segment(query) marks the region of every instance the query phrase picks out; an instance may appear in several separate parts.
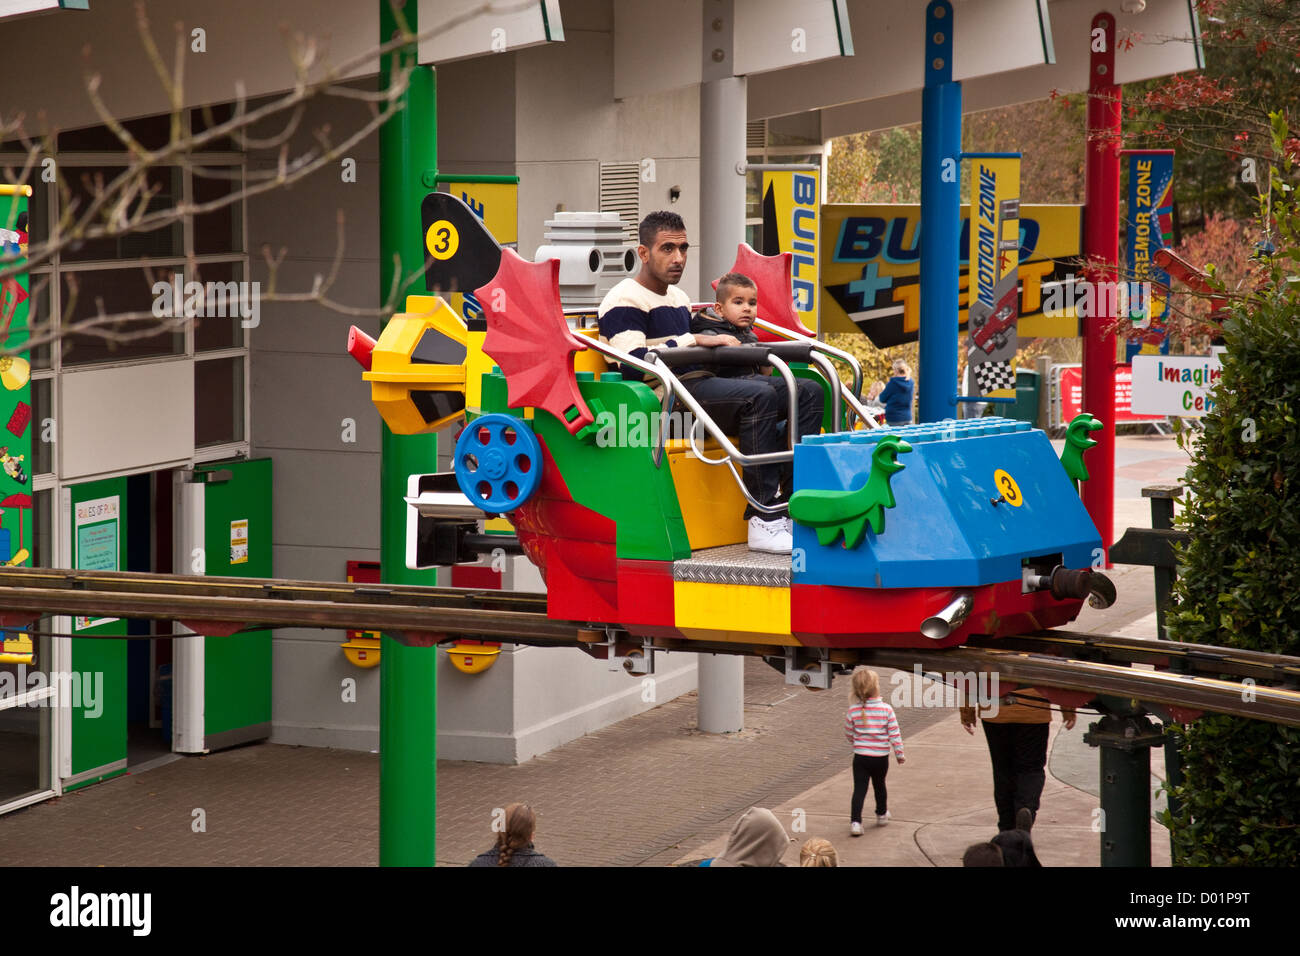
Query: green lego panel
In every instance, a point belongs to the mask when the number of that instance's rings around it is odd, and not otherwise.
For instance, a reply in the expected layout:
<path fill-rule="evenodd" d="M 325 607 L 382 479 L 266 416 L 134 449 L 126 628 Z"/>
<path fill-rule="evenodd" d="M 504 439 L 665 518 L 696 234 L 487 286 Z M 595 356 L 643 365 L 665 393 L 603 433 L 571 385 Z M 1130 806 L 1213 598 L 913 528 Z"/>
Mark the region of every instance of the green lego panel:
<path fill-rule="evenodd" d="M 639 382 L 627 382 L 615 373 L 604 373 L 598 382 L 581 372 L 577 377 L 583 398 L 598 416 L 596 432 L 576 438 L 551 414 L 537 410 L 532 423 L 535 432 L 543 439 L 576 502 L 616 522 L 616 553 L 620 559 L 670 560 L 689 557 L 690 546 L 666 456 L 657 469 L 652 456 L 661 407 L 651 388 Z M 505 378 L 496 372 L 484 377 L 483 392 L 484 412 L 499 398 L 505 401 Z"/>

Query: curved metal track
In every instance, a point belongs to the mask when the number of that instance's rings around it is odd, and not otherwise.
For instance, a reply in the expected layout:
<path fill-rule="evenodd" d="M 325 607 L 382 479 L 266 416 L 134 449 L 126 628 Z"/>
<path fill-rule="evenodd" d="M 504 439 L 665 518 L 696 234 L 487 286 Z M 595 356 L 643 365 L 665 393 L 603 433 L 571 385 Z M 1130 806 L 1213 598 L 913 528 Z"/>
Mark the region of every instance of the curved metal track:
<path fill-rule="evenodd" d="M 0 623 L 7 628 L 23 627 L 44 614 L 87 614 L 174 621 L 216 634 L 271 627 L 308 627 L 387 631 L 419 644 L 466 634 L 540 646 L 589 646 L 593 633 L 582 624 L 548 619 L 545 594 L 430 587 L 17 568 L 0 569 Z M 910 670 L 919 665 L 927 672 L 995 672 L 1009 682 L 1067 689 L 1300 726 L 1300 658 L 1247 650 L 1057 630 L 995 640 L 978 639 L 962 647 L 946 649 L 831 649 L 825 658 L 842 665 L 864 663 Z M 772 646 L 687 641 L 656 641 L 654 649 L 771 655 Z"/>

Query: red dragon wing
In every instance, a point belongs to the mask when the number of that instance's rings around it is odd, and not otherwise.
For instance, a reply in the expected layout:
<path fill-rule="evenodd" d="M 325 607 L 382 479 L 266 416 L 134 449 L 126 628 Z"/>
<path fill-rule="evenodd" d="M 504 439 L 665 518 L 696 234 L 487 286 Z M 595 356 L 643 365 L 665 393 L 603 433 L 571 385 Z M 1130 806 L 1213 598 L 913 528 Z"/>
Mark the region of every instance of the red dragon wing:
<path fill-rule="evenodd" d="M 569 329 L 562 312 L 558 286 L 559 260 L 553 259 L 540 263 L 529 262 L 507 247 L 503 249 L 499 268 L 492 280 L 474 291 L 485 312 L 488 329 L 482 349 L 498 364 L 507 381 L 509 406 L 514 407 L 531 406 L 552 413 L 573 435 L 595 420 L 579 391 L 574 372 L 573 354 L 588 346 Z"/>
<path fill-rule="evenodd" d="M 793 294 L 791 273 L 792 253 L 787 252 L 774 256 L 762 256 L 745 242 L 738 245 L 737 257 L 731 271 L 749 276 L 756 284 L 758 292 L 758 312 L 760 317 L 774 324 L 806 336 L 813 337 L 814 333 L 803 325 L 793 305 Z M 761 341 L 776 341 L 780 338 L 760 329 L 754 331 Z"/>

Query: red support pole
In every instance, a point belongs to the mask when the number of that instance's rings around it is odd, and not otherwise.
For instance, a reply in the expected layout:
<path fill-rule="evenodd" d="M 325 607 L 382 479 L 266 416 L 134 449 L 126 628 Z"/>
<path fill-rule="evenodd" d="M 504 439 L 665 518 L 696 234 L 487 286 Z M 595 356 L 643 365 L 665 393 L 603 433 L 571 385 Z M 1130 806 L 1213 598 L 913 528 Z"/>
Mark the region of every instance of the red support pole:
<path fill-rule="evenodd" d="M 1088 40 L 1091 51 L 1085 167 L 1084 255 L 1090 264 L 1084 278 L 1091 283 L 1117 282 L 1120 202 L 1121 89 L 1114 81 L 1115 24 L 1113 15 L 1103 12 L 1094 16 Z M 1110 567 L 1109 552 L 1114 536 L 1115 420 L 1115 387 L 1116 341 L 1106 330 L 1113 327 L 1117 316 L 1105 314 L 1082 318 L 1083 350 L 1083 409 L 1105 424 L 1107 436 L 1089 454 L 1090 480 L 1082 483 L 1082 500 L 1102 538 L 1106 567 Z M 1114 296 L 1093 295 L 1093 302 L 1114 303 Z"/>

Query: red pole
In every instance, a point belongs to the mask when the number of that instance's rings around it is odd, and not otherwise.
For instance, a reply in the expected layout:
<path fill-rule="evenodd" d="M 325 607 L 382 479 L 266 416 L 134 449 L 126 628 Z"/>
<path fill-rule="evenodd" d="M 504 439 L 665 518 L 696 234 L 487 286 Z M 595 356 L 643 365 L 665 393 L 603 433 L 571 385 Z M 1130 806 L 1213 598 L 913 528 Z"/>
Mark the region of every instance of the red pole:
<path fill-rule="evenodd" d="M 1085 167 L 1084 253 L 1090 265 L 1084 277 L 1092 283 L 1117 281 L 1120 199 L 1121 89 L 1114 81 L 1114 48 L 1115 28 L 1113 15 L 1103 12 L 1093 18 L 1089 38 L 1091 53 Z M 1106 424 L 1106 436 L 1089 454 L 1090 480 L 1082 483 L 1082 500 L 1100 534 L 1106 554 L 1105 565 L 1110 568 L 1109 549 L 1114 539 L 1115 415 L 1114 389 L 1116 344 L 1114 336 L 1105 330 L 1115 322 L 1116 316 L 1107 314 L 1089 316 L 1080 321 L 1083 338 L 1083 409 Z M 1093 295 L 1093 302 L 1113 303 L 1116 297 Z"/>

